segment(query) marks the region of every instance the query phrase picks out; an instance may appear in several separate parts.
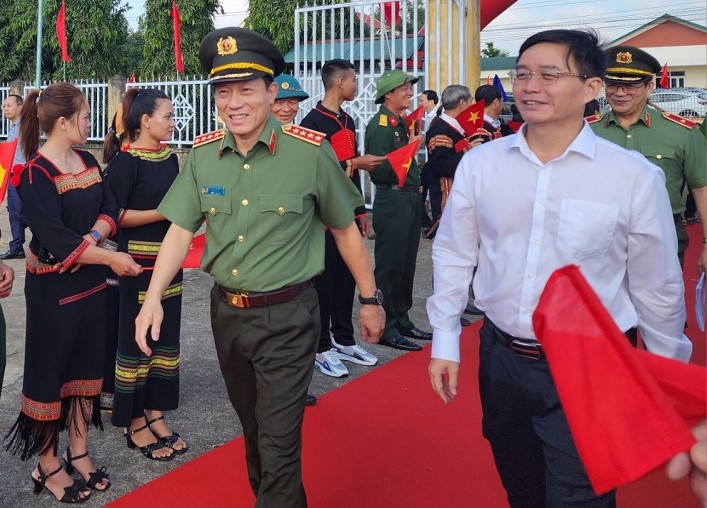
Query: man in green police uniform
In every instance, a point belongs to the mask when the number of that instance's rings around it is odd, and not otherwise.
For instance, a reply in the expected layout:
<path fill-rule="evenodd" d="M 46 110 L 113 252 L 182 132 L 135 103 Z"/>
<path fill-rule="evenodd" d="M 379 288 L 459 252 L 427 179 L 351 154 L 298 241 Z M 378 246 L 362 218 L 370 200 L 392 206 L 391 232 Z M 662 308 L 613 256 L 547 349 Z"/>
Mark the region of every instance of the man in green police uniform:
<path fill-rule="evenodd" d="M 320 325 L 317 297 L 311 281 L 324 268 L 324 230 L 328 225 L 359 288 L 361 301 L 360 330 L 364 341 L 377 342 L 384 323 L 381 292 L 376 289 L 371 264 L 352 212 L 362 198 L 337 163 L 333 150 L 320 132 L 280 124 L 269 113 L 278 91 L 272 79 L 284 69 L 284 58 L 270 40 L 244 28 L 222 28 L 209 33 L 201 43 L 199 58 L 214 87 L 216 108 L 227 129 L 197 137 L 185 166 L 158 209 L 172 223 L 159 254 L 152 279 L 136 324 L 136 341 L 149 356 L 153 339 L 158 341 L 162 314 L 160 298 L 188 251 L 194 232 L 208 219 L 202 267 L 216 279 L 211 294 L 211 318 L 217 354 L 230 399 L 243 425 L 249 478 L 258 507 L 304 507 L 307 503 L 301 476 L 301 429 L 307 388 L 311 378 Z M 151 326 L 151 338 L 145 337 Z"/>
<path fill-rule="evenodd" d="M 375 254 L 375 277 L 377 285 L 385 295 L 384 307 L 386 314 L 386 324 L 380 343 L 393 348 L 412 351 L 420 350 L 421 346 L 405 338 L 431 340 L 432 334 L 418 329 L 410 320 L 408 312 L 412 305 L 412 295 L 417 253 L 420 239 L 421 213 L 418 196 L 420 181 L 419 170 L 413 157 L 404 185 L 398 185 L 398 178 L 387 160 L 370 171 L 371 180 L 376 186 L 376 193 L 373 209 L 373 227 L 376 233 Z M 405 121 L 402 115 L 410 106 L 413 93 L 412 85 L 420 79 L 399 70 L 389 70 L 382 74 L 376 82 L 376 104 L 381 104 L 379 111 L 367 125 L 365 136 L 365 153 L 384 156 L 416 139 L 409 139 Z M 422 135 L 417 135 L 424 142 Z"/>
<path fill-rule="evenodd" d="M 607 71 L 604 79 L 607 99 L 613 110 L 606 115 L 596 115 L 588 119 L 592 129 L 597 135 L 628 149 L 638 151 L 664 171 L 678 238 L 678 250 L 681 266 L 684 262 L 684 252 L 687 247 L 688 239 L 682 220 L 682 213 L 685 209 L 682 193 L 685 182 L 693 190 L 698 214 L 702 220 L 703 234 L 703 251 L 698 260 L 698 271 L 704 271 L 707 264 L 707 143 L 694 122 L 670 113 L 662 113 L 647 106 L 649 97 L 655 86 L 654 75 L 662 70 L 659 62 L 651 55 L 637 47 L 622 45 L 606 49 Z"/>

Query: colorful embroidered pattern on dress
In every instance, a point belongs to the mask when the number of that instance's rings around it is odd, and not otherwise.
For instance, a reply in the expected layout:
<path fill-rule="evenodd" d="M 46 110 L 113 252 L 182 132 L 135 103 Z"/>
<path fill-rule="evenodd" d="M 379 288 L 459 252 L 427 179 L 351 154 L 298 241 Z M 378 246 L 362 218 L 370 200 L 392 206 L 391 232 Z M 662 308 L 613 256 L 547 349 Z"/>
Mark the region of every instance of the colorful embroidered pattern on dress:
<path fill-rule="evenodd" d="M 129 147 L 127 149 L 123 150 L 136 157 L 146 160 L 157 162 L 167 159 L 172 153 L 171 149 L 164 145 L 161 145 L 160 149 L 156 150 L 150 150 L 140 149 Z"/>
<path fill-rule="evenodd" d="M 53 179 L 58 193 L 60 195 L 68 191 L 78 189 L 85 189 L 93 185 L 102 183 L 99 168 L 91 168 L 76 174 L 63 174 L 58 176 Z"/>
<path fill-rule="evenodd" d="M 57 401 L 47 403 L 31 400 L 23 394 L 21 396 L 21 412 L 36 421 L 49 421 L 58 420 L 61 416 L 61 401 Z M 92 380 L 73 380 L 63 385 L 60 389 L 60 400 L 69 397 L 95 397 L 100 393 L 103 383 L 103 379 L 96 379 Z"/>
<path fill-rule="evenodd" d="M 161 246 L 161 242 L 153 242 L 143 241 L 129 240 L 127 248 L 128 253 L 132 255 L 146 257 L 146 256 L 153 257 L 157 257 Z"/>
<path fill-rule="evenodd" d="M 168 380 L 177 379 L 179 371 L 180 359 L 178 347 L 170 348 L 162 347 L 153 349 L 153 353 L 150 357 L 143 355 L 136 357 L 123 356 L 119 352 L 116 356 L 115 385 L 115 391 L 122 393 L 132 393 L 137 389 L 143 387 L 149 378 L 158 378 Z"/>
<path fill-rule="evenodd" d="M 63 298 L 59 300 L 59 306 L 74 302 L 89 296 L 98 292 L 106 288 L 108 283 L 104 282 L 100 285 L 78 294 Z"/>
<path fill-rule="evenodd" d="M 162 296 L 161 300 L 164 300 L 168 298 L 181 295 L 183 290 L 183 283 L 178 283 L 170 286 L 165 290 Z M 143 304 L 145 299 L 146 291 L 140 291 L 138 294 L 138 303 Z"/>

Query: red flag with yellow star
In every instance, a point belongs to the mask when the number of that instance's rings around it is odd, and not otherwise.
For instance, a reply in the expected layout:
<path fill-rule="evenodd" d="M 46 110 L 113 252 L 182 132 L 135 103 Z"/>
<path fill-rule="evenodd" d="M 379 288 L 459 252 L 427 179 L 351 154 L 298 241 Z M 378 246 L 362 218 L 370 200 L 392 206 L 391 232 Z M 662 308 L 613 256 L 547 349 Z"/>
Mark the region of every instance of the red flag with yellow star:
<path fill-rule="evenodd" d="M 412 137 L 413 136 L 420 131 L 424 110 L 422 106 L 420 106 L 411 113 L 405 117 L 406 126 L 407 126 L 408 135 Z"/>
<path fill-rule="evenodd" d="M 0 203 L 4 201 L 8 184 L 15 153 L 18 141 L 18 137 L 13 140 L 5 143 L 0 143 Z"/>
<path fill-rule="evenodd" d="M 481 100 L 471 105 L 460 113 L 456 118 L 468 137 L 476 133 L 477 129 L 484 127 L 484 112 L 485 104 L 483 100 Z"/>
<path fill-rule="evenodd" d="M 389 153 L 386 157 L 398 178 L 398 185 L 403 186 L 413 159 L 418 150 L 420 142 L 418 139 L 417 141 L 408 144 L 401 148 Z"/>

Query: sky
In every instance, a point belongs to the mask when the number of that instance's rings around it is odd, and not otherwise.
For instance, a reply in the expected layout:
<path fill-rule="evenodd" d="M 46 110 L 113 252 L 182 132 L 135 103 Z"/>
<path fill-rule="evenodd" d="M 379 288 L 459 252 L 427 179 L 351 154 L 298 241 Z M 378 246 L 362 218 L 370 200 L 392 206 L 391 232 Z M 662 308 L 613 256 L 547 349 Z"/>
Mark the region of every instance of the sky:
<path fill-rule="evenodd" d="M 493 42 L 495 47 L 508 51 L 511 56 L 515 56 L 522 42 L 533 33 L 550 28 L 582 28 L 589 27 L 597 30 L 603 42 L 609 42 L 643 25 L 664 14 L 668 14 L 705 26 L 707 22 L 707 11 L 704 0 L 519 0 L 483 30 L 481 36 L 482 48 L 488 42 Z M 239 26 L 247 15 L 247 0 L 222 0 L 221 4 L 226 14 L 215 17 L 215 27 Z M 127 14 L 128 20 L 133 28 L 137 28 L 137 20 L 144 10 L 144 0 L 124 0 L 132 8 Z M 292 0 L 293 7 L 298 2 Z"/>

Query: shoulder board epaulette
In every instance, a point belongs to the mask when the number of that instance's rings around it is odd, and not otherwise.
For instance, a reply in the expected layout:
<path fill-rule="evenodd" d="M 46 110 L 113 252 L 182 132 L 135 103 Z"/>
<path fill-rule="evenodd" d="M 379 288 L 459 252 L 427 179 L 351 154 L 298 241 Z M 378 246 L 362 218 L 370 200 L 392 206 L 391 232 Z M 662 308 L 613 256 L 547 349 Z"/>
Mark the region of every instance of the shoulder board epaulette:
<path fill-rule="evenodd" d="M 219 130 L 200 135 L 195 138 L 193 143 L 192 148 L 195 148 L 223 138 L 226 133 L 224 129 Z"/>
<path fill-rule="evenodd" d="M 323 141 L 326 137 L 325 133 L 291 124 L 286 124 L 281 126 L 284 133 L 296 138 L 318 146 L 320 146 Z"/>
<path fill-rule="evenodd" d="M 387 115 L 383 114 L 380 114 L 379 116 L 379 120 L 378 125 L 383 127 L 387 127 L 388 125 L 388 119 Z"/>
<path fill-rule="evenodd" d="M 693 121 L 687 119 L 674 113 L 665 112 L 661 115 L 668 120 L 678 124 L 686 128 L 690 129 L 694 128 L 697 124 Z"/>
<path fill-rule="evenodd" d="M 584 118 L 590 124 L 596 123 L 597 122 L 603 119 L 603 115 L 599 114 L 595 114 Z"/>

